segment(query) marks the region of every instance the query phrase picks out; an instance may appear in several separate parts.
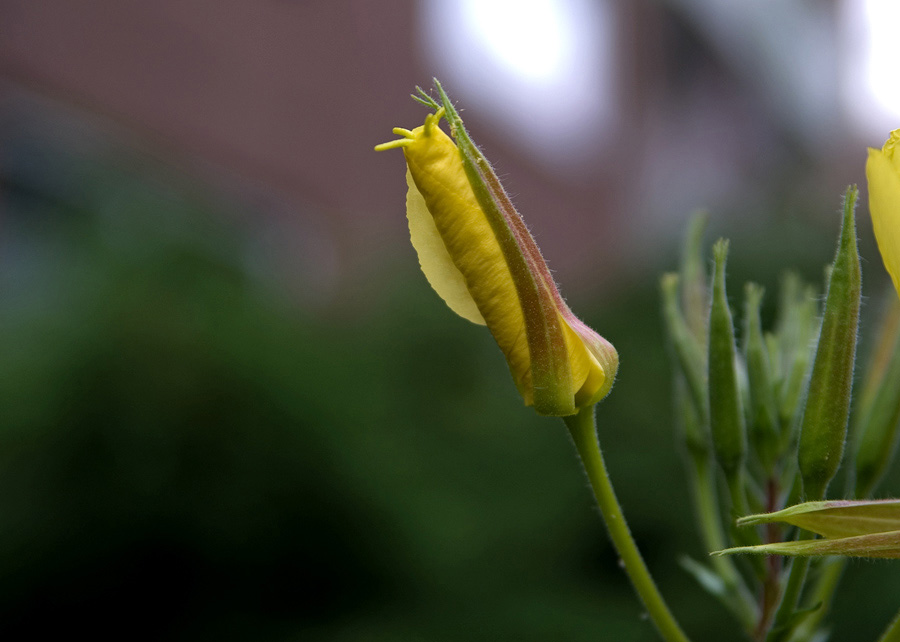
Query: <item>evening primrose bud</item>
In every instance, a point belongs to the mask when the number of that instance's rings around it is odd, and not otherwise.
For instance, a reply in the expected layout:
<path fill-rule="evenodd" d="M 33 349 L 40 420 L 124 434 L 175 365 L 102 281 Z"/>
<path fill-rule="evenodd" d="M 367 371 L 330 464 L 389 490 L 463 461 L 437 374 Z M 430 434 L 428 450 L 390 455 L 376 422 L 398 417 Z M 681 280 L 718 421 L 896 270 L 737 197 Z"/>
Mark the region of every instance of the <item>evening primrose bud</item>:
<path fill-rule="evenodd" d="M 773 382 L 780 436 L 779 451 L 783 451 L 796 441 L 803 409 L 802 403 L 808 383 L 810 367 L 820 323 L 818 294 L 813 286 L 805 284 L 798 274 L 789 270 L 782 277 L 778 294 L 778 316 L 774 333 L 766 335 L 766 339 Z"/>
<path fill-rule="evenodd" d="M 817 292 L 812 286 L 804 286 L 799 276 L 793 273 L 788 273 L 782 283 L 780 307 L 782 315 L 778 325 L 777 342 L 779 349 L 777 353 L 770 348 L 770 356 L 775 355 L 780 364 L 777 368 L 773 366 L 773 371 L 780 373 L 780 383 L 777 387 L 778 416 L 784 438 L 789 440 L 796 425 L 796 419 L 801 410 L 801 399 L 805 390 L 812 350 L 819 327 Z"/>
<path fill-rule="evenodd" d="M 407 162 L 407 212 L 411 238 L 427 280 L 453 311 L 474 323 L 486 325 L 506 357 L 513 379 L 526 405 L 532 405 L 542 415 L 569 416 L 600 401 L 610 390 L 618 367 L 618 356 L 612 345 L 577 318 L 563 300 L 534 241 L 487 160 L 470 139 L 461 119 L 437 81 L 440 104 L 420 89 L 416 100 L 435 110 L 414 130 L 393 129 L 400 139 L 376 146 L 376 151 L 401 147 Z M 456 142 L 441 130 L 438 122 L 445 117 Z"/>
<path fill-rule="evenodd" d="M 805 495 L 810 501 L 824 498 L 827 486 L 838 470 L 843 455 L 850 404 L 857 335 L 861 288 L 861 277 L 854 214 L 858 191 L 854 185 L 848 189 L 844 199 L 842 229 L 837 251 L 830 274 L 820 334 L 818 341 L 801 428 L 798 450 L 798 460 Z"/>
<path fill-rule="evenodd" d="M 716 457 L 728 479 L 737 475 L 743 468 L 746 450 L 746 432 L 738 381 L 733 322 L 726 295 L 725 284 L 725 267 L 729 245 L 727 240 L 721 238 L 713 247 L 715 263 L 709 325 L 708 374 L 710 427 Z"/>
<path fill-rule="evenodd" d="M 709 304 L 708 279 L 702 247 L 703 236 L 708 222 L 708 213 L 699 210 L 691 216 L 684 242 L 680 268 L 681 305 L 689 328 L 701 343 L 705 343 L 706 338 Z"/>
<path fill-rule="evenodd" d="M 705 378 L 705 357 L 701 347 L 688 325 L 678 304 L 679 275 L 675 273 L 666 273 L 661 280 L 661 288 L 664 317 L 670 341 L 680 370 L 684 377 L 697 416 L 703 424 L 708 414 L 707 389 Z"/>
<path fill-rule="evenodd" d="M 764 290 L 758 284 L 748 283 L 745 288 L 745 319 L 746 323 L 745 342 L 745 356 L 748 374 L 751 417 L 750 434 L 757 452 L 766 470 L 771 472 L 777 454 L 778 434 L 778 420 L 767 347 L 763 336 L 760 315 L 760 307 Z"/>

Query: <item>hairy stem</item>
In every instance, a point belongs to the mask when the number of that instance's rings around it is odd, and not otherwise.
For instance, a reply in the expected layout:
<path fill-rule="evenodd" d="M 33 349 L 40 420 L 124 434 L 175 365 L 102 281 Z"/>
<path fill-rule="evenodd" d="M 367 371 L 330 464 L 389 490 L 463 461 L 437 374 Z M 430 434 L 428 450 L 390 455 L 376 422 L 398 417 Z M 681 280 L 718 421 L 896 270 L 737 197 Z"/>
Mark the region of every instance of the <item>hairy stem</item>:
<path fill-rule="evenodd" d="M 594 415 L 594 406 L 581 409 L 576 415 L 564 418 L 589 479 L 610 537 L 620 557 L 626 572 L 658 631 L 666 642 L 689 642 L 674 618 L 651 576 L 631 535 L 607 472 L 597 436 Z"/>

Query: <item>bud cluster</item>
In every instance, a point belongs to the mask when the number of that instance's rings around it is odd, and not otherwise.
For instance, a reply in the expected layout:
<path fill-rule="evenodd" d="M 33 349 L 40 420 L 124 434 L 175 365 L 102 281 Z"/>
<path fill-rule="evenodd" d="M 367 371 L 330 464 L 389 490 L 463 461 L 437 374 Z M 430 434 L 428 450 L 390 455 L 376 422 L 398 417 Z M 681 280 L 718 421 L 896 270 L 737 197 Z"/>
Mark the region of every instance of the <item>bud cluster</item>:
<path fill-rule="evenodd" d="M 850 421 L 861 293 L 861 277 L 854 214 L 858 192 L 854 186 L 845 193 L 842 227 L 835 258 L 826 270 L 824 293 L 790 273 L 781 282 L 774 327 L 767 331 L 762 324 L 763 287 L 750 283 L 743 288 L 742 324 L 735 324 L 729 304 L 725 273 L 729 244 L 723 239 L 713 245 L 712 274 L 708 276 L 700 244 L 706 217 L 697 214 L 689 229 L 680 271 L 662 278 L 662 307 L 675 367 L 675 405 L 687 454 L 699 527 L 708 551 L 744 552 L 789 555 L 863 555 L 889 558 L 900 555 L 896 537 L 883 529 L 900 523 L 900 503 L 845 502 L 838 506 L 823 500 L 842 463 L 849 432 L 856 449 L 844 474 L 857 500 L 868 499 L 889 466 L 897 439 L 900 411 L 900 305 L 893 304 L 882 327 L 860 400 Z M 736 558 L 713 556 L 711 568 L 692 561 L 684 566 L 729 607 L 751 636 L 762 640 L 775 624 L 782 633 L 769 633 L 771 639 L 788 639 L 800 618 L 778 609 L 784 597 L 803 584 L 804 577 L 792 578 L 779 557 Z M 841 528 L 813 528 L 809 525 L 843 519 Z M 889 517 L 878 523 L 871 518 L 876 509 Z"/>

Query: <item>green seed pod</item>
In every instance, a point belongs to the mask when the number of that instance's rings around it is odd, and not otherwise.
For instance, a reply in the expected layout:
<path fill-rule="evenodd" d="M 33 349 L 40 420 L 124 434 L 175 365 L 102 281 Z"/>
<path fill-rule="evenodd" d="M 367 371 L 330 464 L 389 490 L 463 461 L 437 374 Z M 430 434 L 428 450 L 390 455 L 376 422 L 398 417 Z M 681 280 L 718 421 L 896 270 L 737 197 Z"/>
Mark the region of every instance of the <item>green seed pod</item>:
<path fill-rule="evenodd" d="M 770 363 L 776 367 L 773 371 L 779 373 L 777 378 L 776 399 L 781 430 L 785 441 L 789 440 L 796 425 L 796 417 L 802 409 L 800 405 L 805 388 L 811 357 L 810 346 L 814 344 L 819 327 L 817 294 L 813 286 L 805 286 L 796 273 L 789 272 L 784 276 L 781 286 L 779 307 L 780 313 L 775 345 L 770 346 L 770 355 L 778 354 Z"/>
<path fill-rule="evenodd" d="M 766 471 L 771 472 L 774 466 L 778 443 L 778 420 L 768 352 L 763 336 L 760 315 L 760 307 L 764 289 L 756 284 L 748 283 L 745 288 L 745 317 L 746 325 L 744 353 L 747 365 L 750 399 L 750 417 L 749 434 L 755 450 Z"/>
<path fill-rule="evenodd" d="M 798 451 L 798 459 L 805 495 L 808 500 L 824 499 L 827 486 L 839 468 L 844 450 L 851 396 L 860 303 L 861 279 L 854 213 L 859 190 L 853 185 L 845 193 L 842 229 L 837 251 L 830 275 L 821 330 L 816 351 L 802 423 Z"/>
<path fill-rule="evenodd" d="M 729 480 L 738 477 L 743 469 L 746 450 L 746 432 L 735 364 L 736 356 L 732 316 L 728 306 L 725 288 L 725 267 L 729 245 L 727 240 L 721 238 L 713 247 L 715 266 L 709 324 L 708 381 L 711 433 L 716 457 Z"/>

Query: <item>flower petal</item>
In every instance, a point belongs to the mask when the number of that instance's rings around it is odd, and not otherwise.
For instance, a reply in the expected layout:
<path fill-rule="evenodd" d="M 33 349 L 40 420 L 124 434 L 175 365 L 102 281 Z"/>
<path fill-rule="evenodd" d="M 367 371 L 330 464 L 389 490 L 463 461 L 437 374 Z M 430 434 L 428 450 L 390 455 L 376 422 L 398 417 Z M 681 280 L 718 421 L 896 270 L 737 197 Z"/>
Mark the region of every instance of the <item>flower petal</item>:
<path fill-rule="evenodd" d="M 409 143 L 403 147 L 410 173 L 433 219 L 434 224 L 453 263 L 462 275 L 468 290 L 486 324 L 506 357 L 517 388 L 528 406 L 532 405 L 534 397 L 530 355 L 523 311 L 509 266 L 491 225 L 476 198 L 462 165 L 458 148 L 435 122 L 415 129 Z"/>
<path fill-rule="evenodd" d="M 463 275 L 453 262 L 442 239 L 423 197 L 416 186 L 408 169 L 405 177 L 408 185 L 407 202 L 407 216 L 412 244 L 417 253 L 420 266 L 430 285 L 452 310 L 462 317 L 481 326 L 486 323 L 468 289 Z"/>
<path fill-rule="evenodd" d="M 886 268 L 890 275 L 896 289 L 900 294 L 900 172 L 893 154 L 870 148 L 866 165 L 866 174 L 869 190 L 869 207 L 877 243 Z M 889 152 L 894 150 L 888 148 L 890 141 L 884 146 Z"/>

